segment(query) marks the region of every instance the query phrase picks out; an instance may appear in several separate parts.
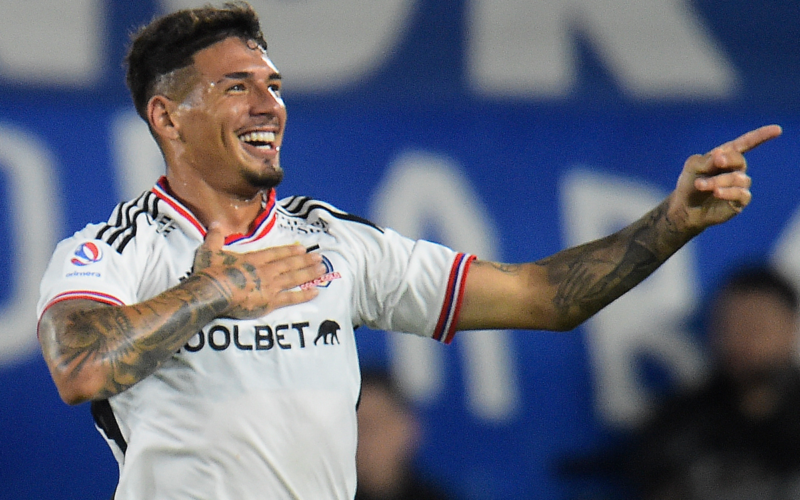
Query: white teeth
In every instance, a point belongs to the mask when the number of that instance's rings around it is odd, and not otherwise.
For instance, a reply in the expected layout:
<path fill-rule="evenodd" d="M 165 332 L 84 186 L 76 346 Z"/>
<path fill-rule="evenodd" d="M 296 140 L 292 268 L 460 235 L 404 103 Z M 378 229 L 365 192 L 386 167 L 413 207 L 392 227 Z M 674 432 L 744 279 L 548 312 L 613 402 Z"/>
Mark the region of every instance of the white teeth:
<path fill-rule="evenodd" d="M 253 144 L 257 146 L 270 146 L 264 143 L 272 143 L 275 139 L 275 135 L 273 132 L 259 131 L 254 131 L 256 132 L 251 132 L 240 135 L 239 139 L 245 142 Z"/>

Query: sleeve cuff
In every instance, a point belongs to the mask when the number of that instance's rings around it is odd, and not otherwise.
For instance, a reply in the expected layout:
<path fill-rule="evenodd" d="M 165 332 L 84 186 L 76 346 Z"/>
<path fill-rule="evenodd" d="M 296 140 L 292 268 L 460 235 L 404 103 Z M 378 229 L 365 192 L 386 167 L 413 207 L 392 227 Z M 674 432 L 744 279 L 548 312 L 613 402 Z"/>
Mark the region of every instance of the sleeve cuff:
<path fill-rule="evenodd" d="M 455 258 L 453 263 L 447 285 L 445 298 L 436 327 L 433 334 L 432 338 L 445 344 L 451 343 L 456 333 L 456 327 L 462 303 L 466 280 L 470 265 L 476 256 L 462 253 L 458 253 Z"/>

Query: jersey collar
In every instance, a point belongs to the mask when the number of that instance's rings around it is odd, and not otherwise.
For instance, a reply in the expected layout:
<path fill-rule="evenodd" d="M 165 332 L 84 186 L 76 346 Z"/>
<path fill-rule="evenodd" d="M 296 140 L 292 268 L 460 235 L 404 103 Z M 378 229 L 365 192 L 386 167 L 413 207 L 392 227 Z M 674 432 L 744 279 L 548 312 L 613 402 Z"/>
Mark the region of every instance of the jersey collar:
<path fill-rule="evenodd" d="M 252 223 L 251 228 L 246 234 L 233 234 L 226 236 L 225 245 L 243 244 L 258 240 L 268 234 L 274 225 L 276 218 L 276 194 L 275 189 L 271 189 L 266 194 L 262 203 L 263 209 Z M 178 217 L 184 220 L 198 232 L 201 239 L 205 239 L 207 230 L 188 208 L 183 205 L 170 191 L 166 176 L 162 176 L 151 190 L 157 197 L 173 209 Z"/>

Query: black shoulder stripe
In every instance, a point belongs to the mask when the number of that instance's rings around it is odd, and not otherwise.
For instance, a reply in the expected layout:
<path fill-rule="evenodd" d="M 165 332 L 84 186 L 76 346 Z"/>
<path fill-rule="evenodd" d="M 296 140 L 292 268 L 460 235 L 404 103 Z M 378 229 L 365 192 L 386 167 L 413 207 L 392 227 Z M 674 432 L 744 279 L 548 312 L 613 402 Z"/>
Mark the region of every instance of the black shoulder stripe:
<path fill-rule="evenodd" d="M 91 414 L 96 424 L 102 431 L 108 439 L 113 440 L 125 455 L 127 449 L 127 445 L 112 409 L 108 400 L 91 401 Z"/>
<path fill-rule="evenodd" d="M 157 206 L 160 199 L 154 195 L 147 198 L 145 205 L 133 215 L 132 223 L 127 235 L 120 242 L 117 248 L 117 252 L 121 253 L 127 245 L 135 236 L 137 232 L 137 227 L 136 220 L 138 216 L 144 213 L 151 214 L 155 218 L 158 213 Z"/>
<path fill-rule="evenodd" d="M 135 199 L 121 203 L 116 206 L 108 222 L 100 229 L 96 235 L 96 239 L 104 239 L 107 232 L 115 228 L 126 227 L 130 220 L 124 219 L 125 215 L 129 212 L 130 208 L 139 204 L 146 197 L 147 193 L 144 193 Z"/>
<path fill-rule="evenodd" d="M 115 248 L 117 252 L 121 253 L 137 232 L 137 219 L 142 214 L 158 214 L 157 205 L 158 199 L 153 192 L 148 191 L 144 193 L 136 199 L 118 205 L 109 220 L 97 233 L 96 238 L 101 240 L 113 246 L 117 243 Z"/>
<path fill-rule="evenodd" d="M 290 213 L 295 214 L 302 209 L 303 204 L 311 198 L 303 196 L 293 196 L 284 202 L 283 207 L 286 211 Z"/>
<path fill-rule="evenodd" d="M 308 197 L 302 197 L 297 196 L 289 198 L 283 205 L 283 208 L 290 214 L 303 218 L 307 218 L 309 214 L 312 210 L 319 209 L 324 210 L 337 219 L 359 223 L 369 226 L 382 233 L 384 232 L 382 228 L 378 226 L 369 220 L 352 214 L 335 210 L 327 204 L 323 204 Z"/>
<path fill-rule="evenodd" d="M 375 224 L 369 220 L 355 215 L 343 212 L 339 212 L 332 210 L 326 206 L 320 205 L 310 205 L 309 210 L 320 208 L 327 211 L 336 218 L 349 221 L 360 223 L 369 226 L 382 233 L 383 233 L 383 229 Z"/>
<path fill-rule="evenodd" d="M 124 218 L 125 224 L 115 229 L 108 237 L 106 241 L 109 245 L 113 245 L 117 238 L 123 233 L 130 230 L 135 227 L 135 218 L 143 209 L 135 205 L 129 205 L 126 209 Z"/>
<path fill-rule="evenodd" d="M 119 227 L 122 223 L 122 216 L 124 211 L 124 207 L 130 202 L 121 203 L 116 206 L 110 217 L 108 222 L 100 229 L 96 235 L 96 239 L 102 239 L 106 232 L 108 230 L 112 227 Z M 113 223 L 111 223 L 111 219 L 115 219 Z"/>

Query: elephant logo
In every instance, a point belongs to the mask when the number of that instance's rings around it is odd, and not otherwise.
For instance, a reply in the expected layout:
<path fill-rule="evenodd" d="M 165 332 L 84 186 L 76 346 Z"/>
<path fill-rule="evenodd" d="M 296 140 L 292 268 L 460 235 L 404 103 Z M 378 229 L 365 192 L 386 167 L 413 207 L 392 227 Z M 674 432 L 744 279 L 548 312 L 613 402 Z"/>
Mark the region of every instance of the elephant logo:
<path fill-rule="evenodd" d="M 330 320 L 326 320 L 319 326 L 318 333 L 314 341 L 315 346 L 321 338 L 324 345 L 333 344 L 340 344 L 338 337 L 338 331 L 340 330 L 340 326 L 337 322 Z"/>

